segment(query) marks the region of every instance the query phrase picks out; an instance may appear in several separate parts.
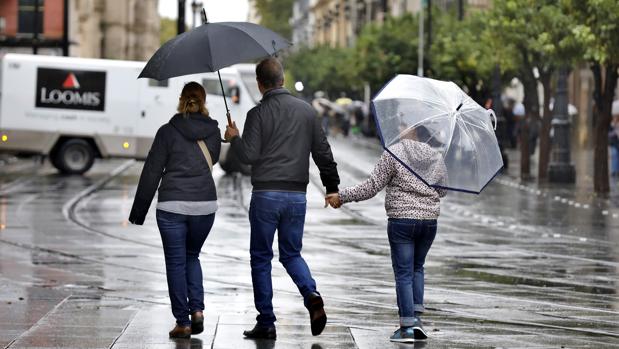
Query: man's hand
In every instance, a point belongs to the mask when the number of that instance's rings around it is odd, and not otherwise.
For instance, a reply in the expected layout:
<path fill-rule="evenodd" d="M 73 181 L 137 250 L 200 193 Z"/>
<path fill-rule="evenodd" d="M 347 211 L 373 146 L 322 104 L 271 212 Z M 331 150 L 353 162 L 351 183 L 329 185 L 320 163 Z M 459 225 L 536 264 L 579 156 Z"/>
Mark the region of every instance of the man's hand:
<path fill-rule="evenodd" d="M 230 141 L 235 137 L 239 136 L 239 131 L 237 127 L 235 121 L 234 123 L 233 121 L 232 126 L 226 126 L 226 130 L 225 132 L 224 139 L 229 142 Z"/>
<path fill-rule="evenodd" d="M 332 194 L 327 194 L 325 198 L 325 208 L 330 205 L 332 207 L 337 209 L 338 208 L 342 206 L 342 203 L 340 197 L 338 193 L 330 193 Z"/>

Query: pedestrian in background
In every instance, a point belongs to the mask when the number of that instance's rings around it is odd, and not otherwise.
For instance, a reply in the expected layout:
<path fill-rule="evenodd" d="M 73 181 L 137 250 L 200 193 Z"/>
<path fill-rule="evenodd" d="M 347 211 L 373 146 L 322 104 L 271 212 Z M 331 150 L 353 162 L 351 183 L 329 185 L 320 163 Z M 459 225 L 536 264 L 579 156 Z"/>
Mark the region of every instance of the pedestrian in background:
<path fill-rule="evenodd" d="M 142 225 L 157 188 L 159 193 L 156 214 L 157 223 L 162 240 L 166 265 L 166 273 L 172 312 L 176 320 L 176 325 L 168 335 L 173 338 L 186 338 L 203 331 L 204 312 L 204 299 L 203 278 L 199 258 L 200 251 L 213 225 L 217 206 L 216 188 L 212 175 L 212 167 L 219 157 L 221 144 L 220 133 L 217 122 L 209 117 L 209 113 L 205 106 L 206 93 L 203 87 L 194 81 L 184 85 L 179 101 L 178 112 L 170 121 L 159 129 L 155 137 L 141 174 L 129 220 L 133 224 Z"/>
<path fill-rule="evenodd" d="M 514 113 L 515 100 L 511 98 L 508 98 L 503 109 L 503 113 L 506 123 L 506 131 L 508 139 L 507 144 L 511 149 L 516 148 L 517 144 L 517 138 L 515 130 L 516 121 L 516 117 Z"/>
<path fill-rule="evenodd" d="M 349 134 L 351 123 L 351 109 L 350 107 L 352 103 L 352 99 L 348 98 L 346 92 L 341 92 L 339 98 L 335 102 L 336 105 L 339 106 L 338 110 L 336 114 L 336 119 L 341 131 L 342 131 L 343 136 L 347 137 Z"/>
<path fill-rule="evenodd" d="M 330 122 L 329 121 L 331 109 L 329 106 L 331 102 L 325 98 L 325 95 L 323 91 L 317 91 L 314 95 L 314 100 L 312 101 L 312 105 L 318 114 L 321 121 L 322 128 L 327 137 L 329 133 Z"/>
<path fill-rule="evenodd" d="M 263 96 L 261 102 L 248 112 L 242 138 L 235 124 L 227 127 L 225 137 L 231 143 L 231 147 L 241 162 L 252 165 L 251 181 L 253 186 L 249 215 L 251 228 L 250 245 L 250 262 L 255 306 L 259 313 L 255 327 L 243 333 L 248 338 L 276 339 L 275 318 L 272 302 L 273 295 L 271 273 L 272 247 L 275 231 L 278 230 L 279 259 L 299 290 L 309 312 L 312 335 L 319 335 L 324 329 L 327 319 L 322 298 L 318 291 L 308 266 L 301 255 L 306 206 L 306 191 L 309 180 L 309 161 L 310 153 L 319 170 L 322 182 L 328 194 L 338 192 L 339 177 L 330 146 L 322 129 L 320 121 L 311 105 L 293 96 L 284 87 L 284 72 L 281 63 L 275 58 L 268 58 L 259 63 L 256 68 L 258 87 Z"/>
<path fill-rule="evenodd" d="M 424 311 L 424 267 L 425 259 L 437 233 L 437 221 L 440 211 L 440 198 L 446 195 L 446 190 L 428 186 L 397 160 L 407 158 L 431 175 L 426 178 L 439 185 L 444 185 L 446 181 L 446 167 L 440 155 L 429 144 L 433 140 L 425 126 L 419 126 L 401 136 L 401 141 L 384 152 L 367 180 L 355 186 L 342 189 L 338 194 L 328 195 L 326 199 L 332 207 L 338 208 L 344 203 L 368 200 L 386 187 L 385 207 L 388 218 L 388 237 L 391 249 L 392 268 L 395 274 L 397 302 L 400 319 L 400 327 L 389 339 L 394 342 L 412 342 L 426 339 L 427 335 L 423 327 L 420 317 Z"/>

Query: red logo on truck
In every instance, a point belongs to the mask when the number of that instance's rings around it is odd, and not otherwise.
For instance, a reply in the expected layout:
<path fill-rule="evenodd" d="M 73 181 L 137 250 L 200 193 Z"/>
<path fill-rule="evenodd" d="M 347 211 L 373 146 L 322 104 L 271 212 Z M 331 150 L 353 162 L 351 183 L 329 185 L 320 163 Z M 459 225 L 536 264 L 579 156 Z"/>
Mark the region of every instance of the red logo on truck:
<path fill-rule="evenodd" d="M 71 74 L 68 74 L 62 86 L 63 88 L 68 89 L 79 89 L 80 87 L 80 85 L 74 73 L 69 73 Z"/>

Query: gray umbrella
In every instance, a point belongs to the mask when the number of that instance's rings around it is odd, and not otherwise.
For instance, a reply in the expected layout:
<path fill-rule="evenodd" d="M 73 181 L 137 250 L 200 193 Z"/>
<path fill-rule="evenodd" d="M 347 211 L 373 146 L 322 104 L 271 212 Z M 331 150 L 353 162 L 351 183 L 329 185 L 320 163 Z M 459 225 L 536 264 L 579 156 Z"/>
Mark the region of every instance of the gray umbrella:
<path fill-rule="evenodd" d="M 255 24 L 246 22 L 230 22 L 210 23 L 205 20 L 205 24 L 192 30 L 179 35 L 167 42 L 157 50 L 147 63 L 138 78 L 150 78 L 158 80 L 163 80 L 174 77 L 207 72 L 214 72 L 220 69 L 234 64 L 274 55 L 279 51 L 291 46 L 290 42 L 271 30 Z M 220 76 L 220 83 L 227 111 L 228 121 L 231 125 L 231 120 Z"/>

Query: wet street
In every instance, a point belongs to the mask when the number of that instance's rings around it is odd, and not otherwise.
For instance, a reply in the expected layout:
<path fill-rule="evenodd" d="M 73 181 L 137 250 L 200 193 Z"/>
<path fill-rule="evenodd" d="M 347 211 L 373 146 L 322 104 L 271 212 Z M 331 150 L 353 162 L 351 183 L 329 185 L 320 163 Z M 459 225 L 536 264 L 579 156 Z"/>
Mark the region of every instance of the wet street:
<path fill-rule="evenodd" d="M 144 226 L 133 226 L 127 222 L 142 163 L 129 160 L 100 160 L 86 176 L 61 176 L 48 164 L 40 165 L 28 159 L 0 164 L 0 346 L 4 348 L 308 348 L 619 348 L 619 195 L 606 199 L 594 197 L 584 186 L 572 187 L 519 182 L 514 169 L 494 180 L 480 196 L 452 193 L 443 201 L 438 233 L 426 263 L 426 314 L 423 318 L 430 336 L 426 342 L 398 346 L 387 340 L 399 323 L 387 235 L 383 193 L 368 202 L 350 204 L 339 210 L 323 208 L 324 201 L 317 168 L 312 168 L 303 252 L 325 301 L 329 321 L 323 335 L 312 338 L 307 314 L 296 288 L 275 256 L 273 266 L 274 304 L 277 317 L 278 341 L 256 341 L 243 339 L 242 330 L 252 328 L 255 316 L 249 266 L 249 225 L 247 216 L 251 187 L 248 176 L 225 176 L 218 166 L 215 171 L 220 206 L 214 226 L 201 255 L 205 285 L 206 321 L 205 332 L 188 340 L 169 340 L 168 335 L 174 321 L 169 309 L 163 252 L 155 220 L 154 203 Z M 381 151 L 370 144 L 339 139 L 331 141 L 344 187 L 366 179 Z"/>

